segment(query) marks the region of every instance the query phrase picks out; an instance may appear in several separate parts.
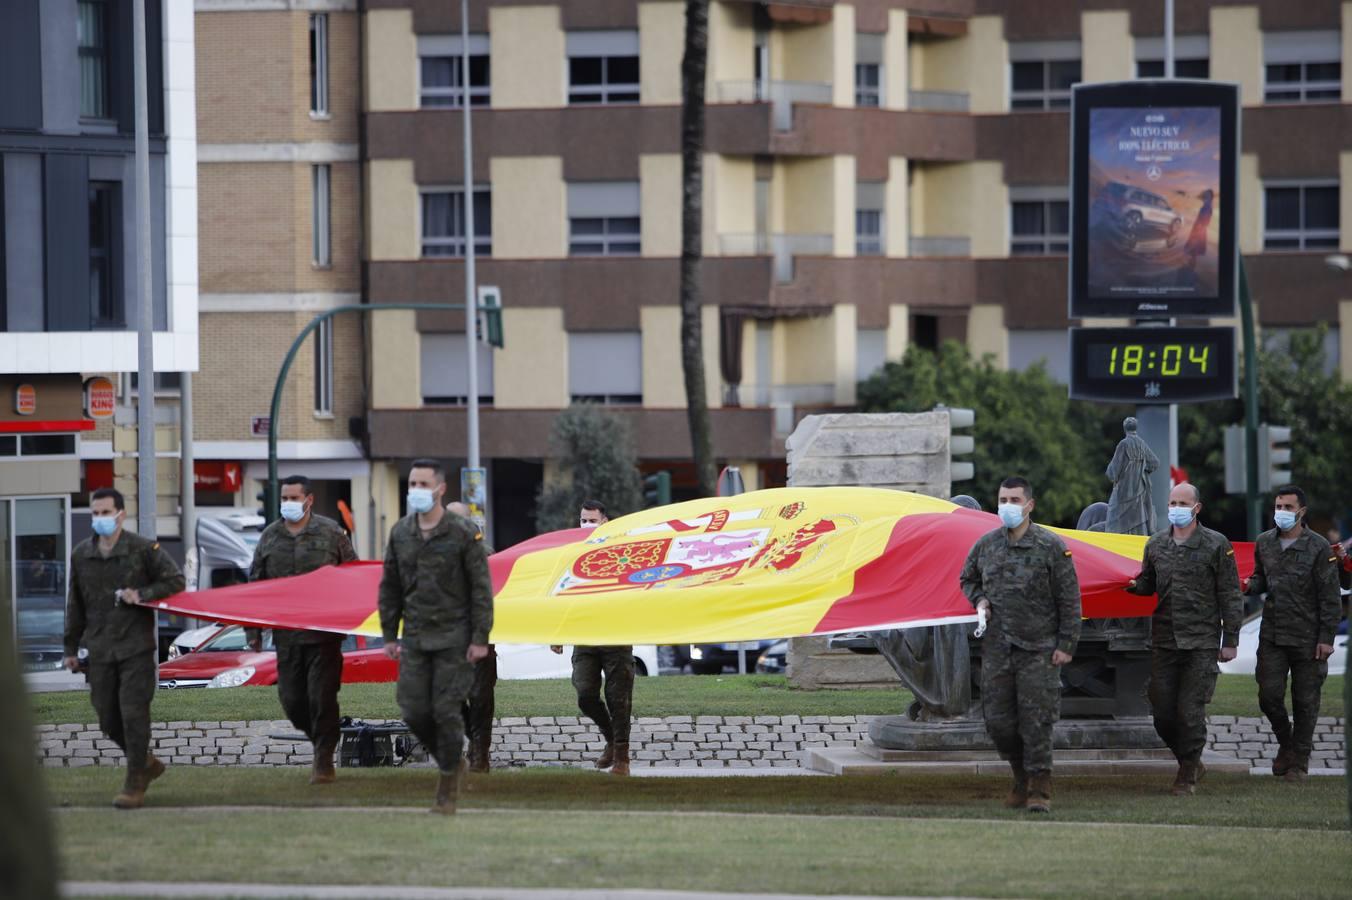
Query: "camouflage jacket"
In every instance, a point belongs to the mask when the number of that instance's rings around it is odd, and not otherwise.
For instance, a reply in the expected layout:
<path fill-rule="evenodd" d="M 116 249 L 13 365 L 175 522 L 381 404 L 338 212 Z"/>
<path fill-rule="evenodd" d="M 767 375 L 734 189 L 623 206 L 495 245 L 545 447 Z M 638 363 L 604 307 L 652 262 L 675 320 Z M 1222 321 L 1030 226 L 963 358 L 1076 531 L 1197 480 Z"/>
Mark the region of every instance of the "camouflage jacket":
<path fill-rule="evenodd" d="M 1035 524 L 1031 524 L 1021 539 L 1010 543 L 1006 529 L 998 528 L 981 537 L 970 551 L 960 575 L 961 588 L 974 607 L 983 599 L 990 601 L 991 619 L 987 626 L 1017 648 L 1043 651 L 1056 649 L 1074 654 L 1081 630 L 1081 607 L 1078 580 L 1070 552 L 1056 534 Z"/>
<path fill-rule="evenodd" d="M 407 645 L 422 650 L 464 648 L 471 644 L 487 644 L 493 621 L 492 586 L 482 534 L 471 521 L 447 513 L 424 540 L 416 516 L 411 514 L 398 521 L 391 531 L 384 559 L 384 569 L 377 599 L 383 636 L 387 642 L 401 637 L 399 630 L 403 625 L 402 641 Z"/>
<path fill-rule="evenodd" d="M 1274 529 L 1260 534 L 1255 545 L 1255 568 L 1249 584 L 1249 594 L 1266 593 L 1260 639 L 1281 646 L 1311 648 L 1316 644 L 1332 644 L 1335 631 L 1341 618 L 1341 605 L 1339 587 L 1339 561 L 1324 538 L 1304 527 L 1300 536 L 1286 549 L 1282 548 L 1278 532 Z"/>
<path fill-rule="evenodd" d="M 1171 527 L 1157 533 L 1148 540 L 1133 594 L 1145 595 L 1158 594 L 1159 600 L 1152 618 L 1151 637 L 1152 645 L 1164 648 L 1187 650 L 1216 649 L 1217 635 L 1223 631 L 1222 646 L 1236 648 L 1243 614 L 1243 606 L 1233 548 L 1228 539 L 1219 533 L 1199 524 L 1193 535 L 1181 545 L 1174 540 Z"/>
<path fill-rule="evenodd" d="M 255 551 L 249 575 L 250 582 L 306 574 L 322 567 L 356 560 L 356 555 L 346 533 L 334 520 L 312 513 L 309 521 L 299 533 L 293 535 L 284 520 L 276 520 L 264 530 Z M 340 635 L 317 631 L 298 631 L 288 634 L 290 640 L 300 643 L 314 643 L 341 639 Z M 247 628 L 246 633 L 251 643 L 261 636 L 261 629 Z M 283 633 L 279 630 L 274 633 L 274 640 Z"/>
<path fill-rule="evenodd" d="M 156 652 L 156 611 L 149 606 L 120 604 L 114 594 L 121 588 L 135 588 L 144 603 L 163 599 L 185 590 L 185 580 L 177 565 L 158 543 L 124 530 L 106 558 L 100 554 L 97 536 L 83 541 L 72 550 L 64 643 L 66 655 L 75 655 L 83 641 L 94 661 L 120 661 L 148 652 Z"/>

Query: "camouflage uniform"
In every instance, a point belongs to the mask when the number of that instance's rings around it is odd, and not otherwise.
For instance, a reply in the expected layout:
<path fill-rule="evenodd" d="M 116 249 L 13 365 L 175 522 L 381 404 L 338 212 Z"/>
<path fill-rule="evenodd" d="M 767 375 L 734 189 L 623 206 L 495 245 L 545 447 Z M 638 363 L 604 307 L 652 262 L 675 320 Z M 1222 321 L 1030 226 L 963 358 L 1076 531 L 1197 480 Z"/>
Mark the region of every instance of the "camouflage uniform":
<path fill-rule="evenodd" d="M 1332 644 L 1341 615 L 1338 571 L 1340 563 L 1325 539 L 1304 527 L 1300 536 L 1284 550 L 1276 529 L 1260 534 L 1255 546 L 1255 568 L 1248 587 L 1251 594 L 1267 593 L 1257 655 L 1256 678 L 1259 688 L 1259 702 L 1285 754 L 1293 754 L 1293 766 L 1306 772 L 1328 663 L 1314 659 L 1316 644 Z M 1291 693 L 1295 719 L 1294 732 L 1284 701 L 1288 671 L 1292 682 Z"/>
<path fill-rule="evenodd" d="M 987 633 L 982 644 L 981 689 L 986 728 L 1002 758 L 1009 760 L 1017 781 L 1025 772 L 1030 777 L 1051 772 L 1053 727 L 1059 716 L 1060 669 L 1050 661 L 1054 649 L 1073 655 L 1081 632 L 1081 608 L 1078 581 L 1070 552 L 1055 533 L 1031 523 L 1025 535 L 1011 543 L 1006 530 L 999 527 L 980 538 L 970 552 L 960 575 L 961 589 L 975 607 L 983 598 L 992 605 Z"/>
<path fill-rule="evenodd" d="M 442 775 L 455 775 L 462 755 L 464 734 L 462 706 L 474 682 L 474 669 L 465 656 L 470 644 L 487 645 L 493 618 L 492 585 L 481 533 L 467 520 L 448 513 L 424 539 L 415 514 L 396 522 L 388 541 L 378 602 L 382 630 L 385 642 L 402 641 L 396 697 L 407 725 L 437 761 Z"/>
<path fill-rule="evenodd" d="M 495 689 L 498 678 L 496 649 L 490 644 L 488 656 L 473 665 L 473 682 L 462 711 L 468 743 L 468 757 L 471 770 L 484 773 L 489 770 L 492 739 L 492 728 L 495 705 Z"/>
<path fill-rule="evenodd" d="M 156 612 L 148 606 L 123 604 L 114 595 L 121 588 L 137 589 L 144 604 L 159 600 L 183 591 L 186 582 L 178 567 L 158 543 L 124 530 L 106 557 L 101 554 L 96 536 L 85 540 L 72 551 L 64 644 L 66 656 L 75 656 L 82 642 L 88 649 L 90 697 L 103 733 L 126 753 L 129 783 L 148 764 L 150 737 L 150 708 L 157 686 Z"/>
<path fill-rule="evenodd" d="M 1159 600 L 1151 621 L 1151 673 L 1148 693 L 1156 730 L 1182 765 L 1197 765 L 1206 743 L 1205 707 L 1213 694 L 1218 671 L 1217 660 L 1218 635 L 1223 631 L 1222 645 L 1236 648 L 1242 617 L 1242 603 L 1233 548 L 1224 536 L 1199 524 L 1191 537 L 1181 544 L 1174 540 L 1171 527 L 1153 535 L 1146 544 L 1141 570 L 1132 592 L 1141 595 L 1158 594 Z"/>
<path fill-rule="evenodd" d="M 575 646 L 572 655 L 572 683 L 577 695 L 579 709 L 597 725 L 608 744 L 629 744 L 632 704 L 632 696 L 635 673 L 632 646 L 611 646 L 599 647 Z M 601 700 L 604 673 L 604 702 Z"/>
<path fill-rule="evenodd" d="M 343 661 L 341 646 L 345 636 L 329 632 L 274 629 L 273 638 L 277 654 L 279 700 L 283 710 L 292 724 L 314 744 L 316 758 L 329 758 L 341 739 L 338 695 L 341 685 Z M 284 520 L 274 521 L 263 533 L 256 548 L 249 576 L 251 582 L 302 575 L 323 567 L 356 560 L 356 555 L 346 533 L 335 521 L 313 513 L 301 532 L 293 534 Z M 251 643 L 261 639 L 261 629 L 249 628 L 246 633 Z"/>

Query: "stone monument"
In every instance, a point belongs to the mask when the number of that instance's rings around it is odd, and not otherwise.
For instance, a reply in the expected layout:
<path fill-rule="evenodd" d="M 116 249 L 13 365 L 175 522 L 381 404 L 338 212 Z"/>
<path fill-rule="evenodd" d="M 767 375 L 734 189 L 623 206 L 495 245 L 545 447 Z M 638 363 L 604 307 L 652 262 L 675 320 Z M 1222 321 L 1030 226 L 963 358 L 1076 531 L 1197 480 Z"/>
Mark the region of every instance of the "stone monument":
<path fill-rule="evenodd" d="M 1133 416 L 1123 420 L 1124 438 L 1119 442 L 1105 474 L 1113 483 L 1108 505 L 1107 520 L 1105 530 L 1110 533 L 1148 535 L 1155 531 L 1155 518 L 1150 476 L 1159 466 L 1159 460 L 1144 440 L 1137 433 L 1137 420 Z"/>

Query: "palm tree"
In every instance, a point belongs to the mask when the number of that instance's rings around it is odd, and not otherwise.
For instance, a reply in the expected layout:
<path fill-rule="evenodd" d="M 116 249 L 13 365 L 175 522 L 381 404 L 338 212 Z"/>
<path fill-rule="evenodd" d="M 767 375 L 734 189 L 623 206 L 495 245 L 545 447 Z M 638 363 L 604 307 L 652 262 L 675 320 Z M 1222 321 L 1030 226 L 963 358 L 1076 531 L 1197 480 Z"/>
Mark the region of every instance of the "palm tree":
<path fill-rule="evenodd" d="M 714 496 L 716 477 L 704 372 L 700 277 L 702 265 L 702 168 L 705 137 L 705 97 L 708 33 L 708 0 L 687 0 L 685 7 L 685 47 L 682 62 L 682 105 L 681 128 L 682 182 L 682 247 L 680 269 L 681 350 L 688 419 L 694 461 L 701 496 Z"/>

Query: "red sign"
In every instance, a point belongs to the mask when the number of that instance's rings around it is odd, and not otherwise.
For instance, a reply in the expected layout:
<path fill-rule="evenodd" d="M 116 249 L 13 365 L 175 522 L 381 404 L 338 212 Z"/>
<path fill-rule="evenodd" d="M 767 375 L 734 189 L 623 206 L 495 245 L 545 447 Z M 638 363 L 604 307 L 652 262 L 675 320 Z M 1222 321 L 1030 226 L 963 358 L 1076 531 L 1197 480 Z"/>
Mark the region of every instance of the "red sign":
<path fill-rule="evenodd" d="M 33 415 L 37 408 L 37 397 L 35 388 L 30 384 L 21 384 L 16 388 L 14 406 L 15 412 L 20 415 Z"/>
<path fill-rule="evenodd" d="M 84 403 L 85 413 L 89 418 L 98 420 L 110 418 L 114 415 L 116 402 L 116 391 L 112 381 L 105 377 L 100 376 L 87 379 L 84 384 Z"/>
<path fill-rule="evenodd" d="M 194 481 L 196 490 L 216 492 L 235 493 L 241 489 L 242 481 L 242 471 L 240 463 L 214 460 L 196 460 L 194 464 Z"/>

